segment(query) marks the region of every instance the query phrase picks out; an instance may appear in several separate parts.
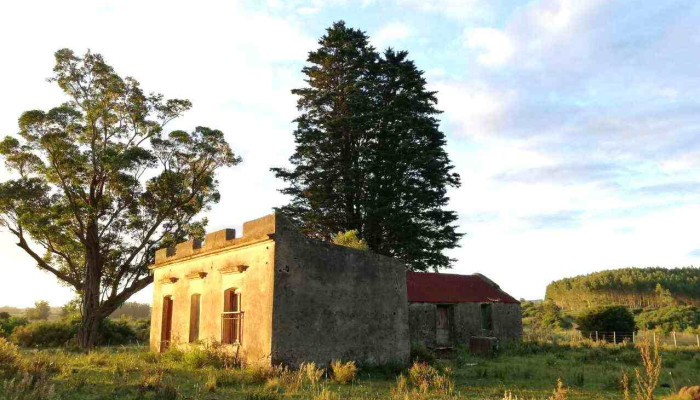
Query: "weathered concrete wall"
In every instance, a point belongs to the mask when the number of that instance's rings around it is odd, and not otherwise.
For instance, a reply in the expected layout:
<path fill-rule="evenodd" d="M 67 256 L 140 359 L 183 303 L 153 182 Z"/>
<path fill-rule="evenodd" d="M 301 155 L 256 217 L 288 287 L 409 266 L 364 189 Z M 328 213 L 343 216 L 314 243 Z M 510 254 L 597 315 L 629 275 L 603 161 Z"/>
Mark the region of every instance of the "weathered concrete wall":
<path fill-rule="evenodd" d="M 278 216 L 277 220 L 275 256 L 276 264 L 272 342 L 272 362 L 296 365 L 304 361 L 312 361 L 325 365 L 334 359 L 351 360 L 366 364 L 407 364 L 410 356 L 405 270 L 404 266 L 396 260 L 369 252 L 356 250 L 310 240 L 302 235 L 284 219 Z"/>
<path fill-rule="evenodd" d="M 522 337 L 522 316 L 520 304 L 514 303 L 492 303 L 492 312 L 493 330 L 481 330 L 481 303 L 456 303 L 454 305 L 453 336 L 456 344 L 467 344 L 472 336 L 487 336 L 496 337 L 502 340 L 509 339 L 516 339 Z M 437 304 L 431 303 L 410 303 L 409 308 L 409 322 L 411 341 L 423 342 L 427 347 L 435 347 L 436 337 L 436 322 Z"/>
<path fill-rule="evenodd" d="M 436 343 L 437 317 L 437 305 L 433 303 L 409 303 L 408 309 L 409 311 L 409 323 L 410 339 L 411 343 L 418 342 L 422 342 L 429 347 L 435 347 Z"/>
<path fill-rule="evenodd" d="M 163 297 L 170 295 L 173 299 L 172 345 L 187 345 L 189 340 L 190 318 L 190 301 L 192 293 L 201 295 L 199 340 L 221 342 L 222 321 L 221 314 L 224 309 L 224 290 L 231 288 L 237 288 L 241 294 L 241 309 L 244 313 L 243 326 L 243 343 L 239 353 L 248 361 L 269 360 L 271 348 L 272 306 L 275 243 L 266 234 L 274 221 L 268 218 L 245 223 L 243 238 L 234 239 L 232 230 L 219 231 L 208 235 L 203 245 L 191 241 L 179 244 L 175 250 L 160 250 L 157 254 L 157 263 L 153 266 L 154 286 L 150 343 L 152 350 L 160 352 L 161 325 Z M 239 272 L 239 266 L 244 266 L 243 271 Z"/>

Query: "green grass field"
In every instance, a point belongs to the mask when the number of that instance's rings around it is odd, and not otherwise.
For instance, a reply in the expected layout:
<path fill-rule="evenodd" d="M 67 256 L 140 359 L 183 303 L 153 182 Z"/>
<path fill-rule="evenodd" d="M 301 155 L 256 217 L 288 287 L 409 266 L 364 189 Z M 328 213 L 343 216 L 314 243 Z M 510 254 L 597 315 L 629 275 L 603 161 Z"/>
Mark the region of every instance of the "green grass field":
<path fill-rule="evenodd" d="M 36 374 L 47 373 L 47 386 L 53 386 L 55 398 L 72 399 L 280 399 L 418 399 L 502 399 L 506 389 L 519 397 L 543 399 L 549 397 L 559 377 L 569 389 L 568 399 L 623 399 L 619 384 L 622 369 L 634 376 L 633 370 L 641 364 L 638 350 L 632 346 L 560 345 L 528 343 L 505 348 L 494 358 L 471 357 L 461 349 L 451 359 L 436 361 L 432 364 L 454 383 L 453 393 L 430 391 L 426 394 L 396 392 L 398 374 L 407 372 L 386 368 L 360 369 L 354 382 L 344 386 L 324 377 L 314 385 L 306 381 L 302 384 L 291 383 L 296 373 L 279 374 L 264 368 L 224 368 L 216 353 L 202 351 L 185 353 L 174 351 L 163 354 L 154 354 L 142 347 L 111 347 L 84 354 L 61 349 L 47 350 L 21 350 L 22 367 Z M 662 397 L 683 386 L 700 384 L 700 352 L 696 349 L 666 349 L 662 352 L 663 364 L 658 395 Z"/>

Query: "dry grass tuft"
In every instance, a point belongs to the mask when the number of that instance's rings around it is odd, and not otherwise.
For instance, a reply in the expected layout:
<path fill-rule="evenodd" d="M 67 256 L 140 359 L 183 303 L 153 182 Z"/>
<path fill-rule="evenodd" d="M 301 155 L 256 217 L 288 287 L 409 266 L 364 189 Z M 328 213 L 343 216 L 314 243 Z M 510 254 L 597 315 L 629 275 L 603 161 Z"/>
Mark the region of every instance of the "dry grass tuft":
<path fill-rule="evenodd" d="M 354 361 L 349 361 L 344 363 L 339 360 L 334 360 L 331 364 L 332 376 L 334 381 L 341 384 L 346 384 L 351 382 L 355 380 L 357 372 L 357 368 Z"/>
<path fill-rule="evenodd" d="M 314 386 L 320 381 L 325 371 L 321 368 L 318 368 L 314 362 L 309 363 L 302 363 L 300 367 L 300 373 L 304 374 L 309 383 Z"/>

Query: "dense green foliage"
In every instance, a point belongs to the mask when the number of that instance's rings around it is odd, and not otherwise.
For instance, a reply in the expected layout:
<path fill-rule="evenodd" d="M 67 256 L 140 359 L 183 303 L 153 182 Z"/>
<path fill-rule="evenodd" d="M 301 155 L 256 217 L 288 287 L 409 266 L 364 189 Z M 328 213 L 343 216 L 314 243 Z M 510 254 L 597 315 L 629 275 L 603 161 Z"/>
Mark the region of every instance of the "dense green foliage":
<path fill-rule="evenodd" d="M 9 337 L 17 327 L 23 326 L 28 324 L 29 322 L 25 317 L 11 316 L 6 316 L 6 319 L 4 315 L 0 320 L 0 337 Z"/>
<path fill-rule="evenodd" d="M 452 260 L 444 254 L 444 250 L 456 247 L 461 235 L 455 231 L 456 212 L 444 210 L 448 200 L 446 189 L 460 186 L 460 181 L 444 149 L 446 140 L 438 125 L 435 92 L 427 91 L 425 78 L 405 52 L 388 49 L 381 55 L 371 46 L 365 32 L 346 27 L 344 22 L 336 22 L 320 40 L 318 49 L 310 53 L 303 71 L 308 87 L 292 90 L 297 95 L 300 114 L 295 132 L 296 150 L 290 159 L 293 169 L 274 168 L 275 175 L 289 184 L 282 192 L 291 196 L 291 202 L 281 210 L 296 221 L 308 235 L 329 241 L 336 232 L 356 230 L 372 251 L 400 259 L 414 270 L 448 268 Z"/>
<path fill-rule="evenodd" d="M 135 79 L 118 75 L 99 54 L 88 52 L 82 57 L 67 49 L 56 51 L 54 73 L 50 81 L 55 82 L 66 95 L 68 101 L 50 110 L 29 110 L 20 115 L 18 135 L 5 137 L 0 144 L 0 153 L 15 178 L 0 184 L 0 226 L 14 235 L 19 247 L 42 269 L 52 274 L 62 283 L 72 288 L 81 298 L 81 321 L 78 340 L 87 349 L 95 344 L 100 323 L 135 293 L 151 283 L 153 278 L 147 266 L 153 262 L 155 249 L 192 237 L 202 237 L 205 220 L 196 220 L 198 215 L 220 199 L 214 174 L 220 167 L 234 165 L 240 161 L 232 152 L 221 131 L 198 126 L 193 132 L 175 131 L 164 134 L 165 125 L 188 110 L 192 104 L 188 100 L 166 99 L 160 94 L 145 94 Z"/>
<path fill-rule="evenodd" d="M 550 301 L 539 302 L 521 301 L 524 323 L 530 326 L 531 329 L 549 331 L 559 329 L 568 329 L 572 327 L 570 319 L 565 316 L 560 307 Z"/>
<path fill-rule="evenodd" d="M 563 279 L 549 284 L 546 291 L 546 299 L 554 301 L 557 305 L 567 310 L 575 311 L 597 306 L 610 305 L 625 305 L 631 308 L 654 308 L 677 304 L 700 305 L 700 268 L 694 267 L 672 269 L 658 268 L 628 268 L 597 272 L 586 275 Z"/>
<path fill-rule="evenodd" d="M 80 318 L 68 318 L 54 321 L 38 321 L 16 327 L 10 336 L 11 341 L 22 347 L 36 348 L 62 347 L 75 345 L 75 340 L 80 324 Z M 147 342 L 150 325 L 148 320 L 138 320 L 134 321 L 124 320 L 114 320 L 107 318 L 100 323 L 97 344 L 104 345 L 122 345 Z"/>
<path fill-rule="evenodd" d="M 679 332 L 686 331 L 700 333 L 700 308 L 693 306 L 670 306 L 657 309 L 644 311 L 635 316 L 637 326 L 641 329 L 659 329 L 666 333 L 674 331 Z"/>
<path fill-rule="evenodd" d="M 629 333 L 637 330 L 633 314 L 625 306 L 605 306 L 590 309 L 583 312 L 577 317 L 576 321 L 578 328 L 584 336 L 588 336 L 592 332 L 618 332 Z"/>

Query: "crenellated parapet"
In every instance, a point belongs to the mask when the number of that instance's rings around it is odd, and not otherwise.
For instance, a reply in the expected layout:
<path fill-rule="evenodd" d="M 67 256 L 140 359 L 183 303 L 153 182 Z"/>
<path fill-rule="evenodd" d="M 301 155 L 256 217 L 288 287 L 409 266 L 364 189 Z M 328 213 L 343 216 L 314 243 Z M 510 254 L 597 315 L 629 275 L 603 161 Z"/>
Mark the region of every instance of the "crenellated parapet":
<path fill-rule="evenodd" d="M 276 226 L 276 219 L 275 214 L 271 214 L 264 217 L 249 221 L 246 221 L 243 225 L 243 235 L 237 238 L 235 229 L 224 229 L 206 234 L 204 241 L 200 240 L 192 240 L 180 243 L 172 247 L 157 250 L 155 256 L 155 263 L 150 268 L 152 269 L 168 263 L 198 255 L 210 253 L 222 249 L 232 247 L 236 247 L 270 239 L 275 232 Z"/>

